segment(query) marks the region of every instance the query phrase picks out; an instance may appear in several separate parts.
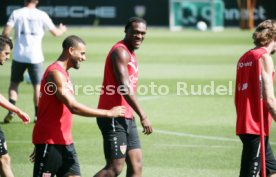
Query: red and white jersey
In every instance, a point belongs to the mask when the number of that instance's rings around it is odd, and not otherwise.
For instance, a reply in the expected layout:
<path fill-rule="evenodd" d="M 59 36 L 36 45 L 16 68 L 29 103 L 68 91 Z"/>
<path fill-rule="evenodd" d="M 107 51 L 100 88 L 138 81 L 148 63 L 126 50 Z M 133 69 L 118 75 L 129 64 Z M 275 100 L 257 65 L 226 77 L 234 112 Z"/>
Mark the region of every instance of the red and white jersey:
<path fill-rule="evenodd" d="M 99 101 L 98 108 L 103 109 L 110 109 L 115 106 L 125 106 L 126 108 L 125 118 L 133 119 L 134 111 L 124 98 L 122 94 L 119 94 L 123 92 L 121 90 L 120 92 L 120 87 L 116 80 L 115 75 L 113 68 L 112 62 L 110 57 L 112 53 L 116 48 L 121 47 L 125 49 L 129 54 L 130 56 L 130 60 L 127 67 L 128 67 L 129 81 L 131 85 L 133 92 L 132 94 L 136 95 L 136 91 L 138 80 L 138 65 L 136 59 L 135 53 L 130 51 L 124 43 L 123 41 L 120 41 L 114 45 L 111 49 L 106 59 L 104 74 L 104 76 L 101 93 Z"/>
<path fill-rule="evenodd" d="M 55 62 L 47 68 L 44 74 L 43 78 L 41 82 L 40 96 L 39 101 L 37 122 L 36 123 L 33 130 L 33 144 L 55 144 L 68 145 L 73 143 L 71 131 L 72 125 L 72 114 L 65 104 L 58 99 L 55 94 L 56 89 L 54 85 L 46 81 L 47 76 L 50 71 L 57 70 L 63 74 L 66 78 L 66 83 L 63 83 L 63 89 L 68 89 L 69 93 L 74 94 L 72 83 L 71 83 L 68 72 L 61 67 L 57 62 Z"/>
<path fill-rule="evenodd" d="M 263 100 L 260 104 L 260 79 L 261 71 L 259 61 L 263 55 L 268 52 L 263 48 L 259 48 L 250 50 L 243 55 L 238 62 L 237 65 L 236 85 L 235 92 L 235 103 L 237 116 L 236 129 L 236 135 L 243 134 L 251 134 L 260 135 L 260 120 L 259 116 L 260 112 L 260 108 L 259 104 L 263 106 L 264 130 L 264 134 L 267 136 L 269 134 L 272 121 L 272 118 L 266 106 L 266 104 Z M 273 81 L 274 74 L 270 77 Z"/>

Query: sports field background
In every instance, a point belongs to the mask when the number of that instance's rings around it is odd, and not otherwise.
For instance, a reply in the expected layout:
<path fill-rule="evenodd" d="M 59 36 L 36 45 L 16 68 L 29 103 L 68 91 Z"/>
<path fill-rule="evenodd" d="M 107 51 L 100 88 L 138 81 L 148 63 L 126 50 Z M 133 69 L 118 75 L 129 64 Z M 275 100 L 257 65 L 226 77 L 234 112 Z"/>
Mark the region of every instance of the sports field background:
<path fill-rule="evenodd" d="M 141 127 L 137 118 L 143 149 L 144 164 L 143 177 L 238 177 L 241 152 L 241 143 L 235 135 L 235 123 L 236 119 L 234 105 L 235 68 L 238 58 L 247 50 L 253 47 L 251 36 L 252 31 L 242 31 L 238 29 L 227 29 L 222 32 L 201 32 L 193 30 L 186 30 L 179 32 L 172 32 L 164 28 L 149 28 L 144 43 L 136 53 L 138 58 L 140 79 L 138 84 L 148 86 L 153 83 L 158 86 L 155 91 L 161 86 L 169 88 L 169 93 L 165 95 L 155 95 L 151 93 L 140 95 L 138 99 L 151 120 L 154 130 L 152 135 L 146 136 L 141 133 Z M 98 94 L 85 94 L 82 88 L 87 85 L 92 86 L 101 85 L 105 58 L 112 44 L 124 37 L 123 28 L 69 28 L 69 31 L 61 37 L 54 38 L 48 32 L 43 41 L 43 47 L 46 60 L 45 67 L 57 59 L 61 51 L 61 44 L 65 36 L 72 34 L 79 35 L 87 42 L 87 61 L 83 62 L 79 70 L 70 70 L 72 82 L 80 87 L 76 96 L 77 100 L 95 108 L 98 101 Z M 81 166 L 82 176 L 86 177 L 91 176 L 104 166 L 104 158 L 102 150 L 102 140 L 101 135 L 97 127 L 95 119 L 74 116 L 73 135 Z M 27 158 L 32 151 L 31 136 L 34 123 L 24 126 L 17 117 L 11 124 L 1 124 L 7 140 L 10 155 L 12 159 L 12 168 L 16 177 L 32 177 L 32 165 Z M 205 87 L 213 83 L 217 87 L 226 88 L 227 95 L 222 95 L 217 92 L 212 95 L 201 93 L 201 95 L 186 95 L 182 92 L 178 95 L 177 83 L 186 83 L 190 94 L 191 87 Z M 25 83 L 21 83 L 17 105 L 33 117 L 32 86 Z M 5 65 L 0 67 L 0 92 L 6 97 L 9 82 L 11 59 Z M 274 122 L 270 138 L 273 149 L 276 153 L 276 127 Z M 6 114 L 6 110 L 0 108 L 0 122 Z M 124 172 L 119 176 L 126 176 Z"/>

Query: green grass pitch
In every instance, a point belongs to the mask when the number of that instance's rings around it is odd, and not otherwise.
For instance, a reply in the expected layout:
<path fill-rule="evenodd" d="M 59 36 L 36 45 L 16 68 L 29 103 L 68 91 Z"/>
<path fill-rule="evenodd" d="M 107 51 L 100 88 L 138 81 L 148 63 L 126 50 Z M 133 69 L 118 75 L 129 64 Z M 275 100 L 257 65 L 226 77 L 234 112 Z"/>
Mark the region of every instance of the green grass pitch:
<path fill-rule="evenodd" d="M 140 122 L 137 121 L 139 128 L 143 151 L 143 177 L 233 177 L 238 176 L 241 152 L 241 143 L 235 135 L 235 127 L 236 119 L 234 105 L 235 68 L 238 58 L 247 50 L 253 47 L 251 36 L 252 31 L 242 31 L 238 29 L 226 29 L 221 32 L 186 30 L 178 32 L 172 32 L 164 28 L 149 28 L 144 43 L 136 52 L 139 64 L 139 85 L 144 85 L 140 89 L 139 101 L 151 120 L 155 132 L 149 136 L 142 135 Z M 87 85 L 93 88 L 102 82 L 104 63 L 106 55 L 113 44 L 124 37 L 123 28 L 69 28 L 68 32 L 63 37 L 54 38 L 48 32 L 43 40 L 43 47 L 46 60 L 45 67 L 57 59 L 61 51 L 61 44 L 65 36 L 72 34 L 79 35 L 87 42 L 87 61 L 83 62 L 79 70 L 70 69 L 70 73 L 73 84 L 78 86 L 77 100 L 92 107 L 96 107 L 99 95 L 84 89 Z M 97 127 L 95 119 L 74 116 L 73 135 L 80 162 L 83 177 L 91 176 L 104 166 L 104 160 L 101 135 Z M 12 162 L 12 168 L 16 177 L 25 177 L 32 176 L 32 163 L 27 159 L 33 148 L 31 140 L 33 124 L 24 126 L 17 117 L 11 124 L 0 124 L 5 133 Z M 32 86 L 22 82 L 19 91 L 19 98 L 17 105 L 33 117 Z M 4 65 L 0 67 L 0 92 L 7 98 L 11 60 Z M 272 148 L 276 152 L 276 128 L 273 123 L 271 135 Z M 8 111 L 0 108 L 0 122 Z M 152 83 L 157 86 L 150 92 L 146 94 L 145 89 L 149 90 Z M 126 176 L 124 172 L 119 176 Z"/>

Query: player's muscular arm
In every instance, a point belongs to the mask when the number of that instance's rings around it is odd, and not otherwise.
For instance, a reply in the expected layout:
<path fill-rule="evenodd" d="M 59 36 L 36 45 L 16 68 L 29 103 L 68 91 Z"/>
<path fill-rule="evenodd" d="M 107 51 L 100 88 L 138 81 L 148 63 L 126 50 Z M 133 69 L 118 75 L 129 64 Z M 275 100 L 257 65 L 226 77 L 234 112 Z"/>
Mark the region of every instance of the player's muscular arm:
<path fill-rule="evenodd" d="M 125 99 L 128 103 L 138 115 L 140 118 L 141 123 L 144 129 L 144 134 L 148 134 L 152 133 L 152 129 L 151 124 L 145 113 L 139 104 L 137 100 L 135 95 L 133 93 L 132 86 L 131 86 L 129 81 L 128 66 L 127 66 L 130 60 L 130 58 L 129 54 L 124 48 L 118 47 L 119 48 L 115 49 L 111 56 L 111 60 L 113 65 L 114 73 L 117 81 L 119 85 L 126 89 L 126 93 L 125 91 L 124 96 Z"/>
<path fill-rule="evenodd" d="M 50 72 L 47 78 L 47 82 L 50 82 L 54 83 L 57 90 L 55 95 L 56 95 L 59 100 L 64 103 L 73 114 L 75 114 L 87 117 L 119 117 L 124 116 L 125 110 L 125 108 L 121 106 L 112 108 L 111 110 L 97 109 L 89 107 L 78 102 L 77 101 L 74 96 L 69 90 L 70 89 L 65 88 L 66 79 L 64 75 L 60 72 L 56 70 L 55 70 L 51 72 Z"/>
<path fill-rule="evenodd" d="M 268 108 L 270 113 L 275 121 L 276 121 L 276 101 L 275 97 L 274 92 L 273 80 L 272 75 L 274 71 L 274 65 L 271 56 L 268 54 L 266 54 L 262 56 L 261 63 L 262 71 L 263 89 L 263 93 L 264 99 Z"/>
<path fill-rule="evenodd" d="M 115 76 L 118 83 L 118 85 L 122 86 L 125 90 L 124 97 L 128 103 L 135 111 L 139 116 L 141 119 L 146 118 L 145 112 L 142 109 L 138 103 L 131 86 L 129 81 L 128 66 L 127 66 L 130 60 L 130 57 L 127 51 L 123 48 L 119 47 L 120 48 L 115 49 L 111 56 L 111 59 L 113 66 Z"/>

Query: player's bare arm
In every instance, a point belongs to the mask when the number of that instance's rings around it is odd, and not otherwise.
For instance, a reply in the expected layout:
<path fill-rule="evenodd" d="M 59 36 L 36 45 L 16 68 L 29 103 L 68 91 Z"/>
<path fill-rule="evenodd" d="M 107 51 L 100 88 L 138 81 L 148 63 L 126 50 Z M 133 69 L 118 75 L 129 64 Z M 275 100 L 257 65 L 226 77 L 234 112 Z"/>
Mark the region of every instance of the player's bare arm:
<path fill-rule="evenodd" d="M 127 89 L 126 93 L 124 93 L 124 97 L 125 99 L 128 103 L 138 115 L 140 118 L 140 120 L 144 130 L 142 131 L 146 134 L 151 134 L 153 130 L 151 124 L 150 120 L 147 117 L 147 116 L 139 104 L 134 94 L 131 93 L 133 93 L 132 88 L 129 81 L 128 67 L 127 66 L 130 60 L 130 57 L 128 53 L 124 48 L 118 47 L 119 48 L 115 49 L 111 56 L 111 58 L 116 79 L 119 85 L 120 85 Z"/>
<path fill-rule="evenodd" d="M 77 101 L 72 93 L 67 89 L 63 88 L 64 87 L 64 83 L 66 83 L 66 79 L 64 75 L 55 69 L 54 71 L 50 72 L 47 78 L 47 82 L 51 82 L 55 84 L 57 90 L 55 95 L 56 95 L 58 99 L 64 103 L 73 114 L 75 114 L 87 117 L 120 117 L 124 116 L 125 112 L 125 107 L 121 106 L 115 107 L 110 110 L 98 109 L 92 108 L 82 104 L 78 102 Z"/>
<path fill-rule="evenodd" d="M 269 54 L 264 54 L 261 60 L 262 66 L 262 73 L 263 87 L 263 91 L 264 99 L 266 103 L 270 113 L 275 121 L 276 121 L 276 101 L 274 93 L 274 89 L 272 75 L 274 71 L 274 66 L 272 58 Z"/>
<path fill-rule="evenodd" d="M 61 23 L 60 22 L 59 27 L 57 27 L 51 30 L 50 31 L 53 36 L 59 36 L 63 34 L 63 33 L 67 31 L 67 27 Z"/>
<path fill-rule="evenodd" d="M 7 25 L 6 25 L 3 30 L 2 33 L 3 36 L 9 37 L 10 34 L 12 30 L 12 27 Z"/>
<path fill-rule="evenodd" d="M 4 97 L 0 94 L 0 106 L 1 106 L 6 109 L 8 109 L 8 110 L 13 112 L 16 113 L 25 124 L 30 123 L 30 118 L 28 114 L 24 112 L 20 109 L 12 104 Z"/>

